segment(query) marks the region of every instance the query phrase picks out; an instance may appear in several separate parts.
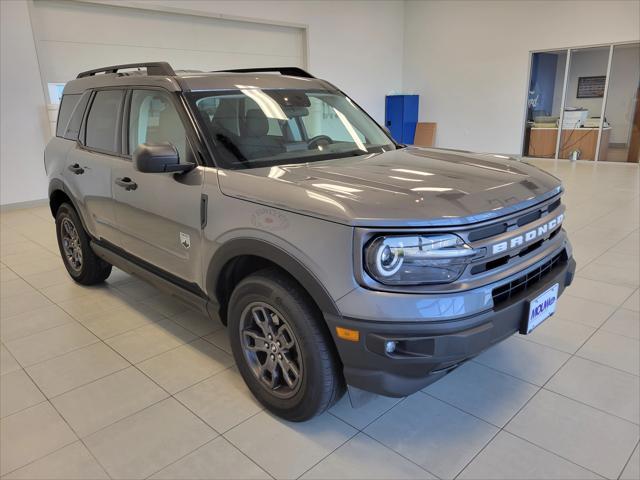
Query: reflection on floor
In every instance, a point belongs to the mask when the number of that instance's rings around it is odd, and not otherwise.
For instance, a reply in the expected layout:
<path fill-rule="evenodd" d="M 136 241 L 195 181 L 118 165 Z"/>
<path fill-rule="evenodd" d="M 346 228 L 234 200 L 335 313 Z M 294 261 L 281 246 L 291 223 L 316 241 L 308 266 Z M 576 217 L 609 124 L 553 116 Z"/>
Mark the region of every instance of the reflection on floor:
<path fill-rule="evenodd" d="M 71 283 L 59 259 L 52 220 L 46 206 L 1 213 L 0 419 L 0 474 L 10 478 L 318 478 L 600 478 L 639 478 L 638 434 L 640 393 L 639 321 L 639 178 L 637 165 L 537 160 L 536 164 L 562 178 L 566 187 L 566 229 L 570 232 L 579 269 L 575 282 L 560 300 L 558 313 L 529 336 L 513 336 L 421 392 L 404 399 L 379 398 L 358 410 L 351 409 L 346 398 L 322 416 L 302 425 L 284 422 L 265 413 L 247 391 L 234 367 L 225 329 L 118 270 L 102 287 L 87 288 Z"/>

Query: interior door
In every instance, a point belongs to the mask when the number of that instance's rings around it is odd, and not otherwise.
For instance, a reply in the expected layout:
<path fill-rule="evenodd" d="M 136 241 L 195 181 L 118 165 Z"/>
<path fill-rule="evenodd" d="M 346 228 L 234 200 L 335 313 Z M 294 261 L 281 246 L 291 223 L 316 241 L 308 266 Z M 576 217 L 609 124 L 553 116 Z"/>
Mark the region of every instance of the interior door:
<path fill-rule="evenodd" d="M 204 171 L 202 167 L 197 167 L 187 173 L 141 173 L 134 168 L 133 162 L 129 158 L 113 171 L 113 190 L 117 223 L 122 239 L 122 248 L 138 259 L 148 263 L 190 284 L 199 284 L 201 279 L 200 251 L 201 243 L 200 205 Z M 128 113 L 125 117 L 125 139 L 129 152 L 133 152 L 138 145 L 144 143 L 150 144 L 171 143 L 178 151 L 182 162 L 195 163 L 182 117 L 179 113 L 179 105 L 170 93 L 159 90 L 141 90 L 132 90 L 128 103 Z"/>

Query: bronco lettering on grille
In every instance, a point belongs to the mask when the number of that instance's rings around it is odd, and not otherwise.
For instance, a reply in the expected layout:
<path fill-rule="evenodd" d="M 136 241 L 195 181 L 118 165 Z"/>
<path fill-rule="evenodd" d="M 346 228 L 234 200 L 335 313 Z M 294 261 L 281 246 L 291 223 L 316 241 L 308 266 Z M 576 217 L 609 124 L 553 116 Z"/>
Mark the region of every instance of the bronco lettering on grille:
<path fill-rule="evenodd" d="M 493 245 L 491 249 L 493 255 L 521 246 L 534 240 L 543 237 L 548 233 L 550 233 L 555 229 L 560 227 L 565 215 L 561 214 L 548 222 L 537 227 L 523 234 Z"/>

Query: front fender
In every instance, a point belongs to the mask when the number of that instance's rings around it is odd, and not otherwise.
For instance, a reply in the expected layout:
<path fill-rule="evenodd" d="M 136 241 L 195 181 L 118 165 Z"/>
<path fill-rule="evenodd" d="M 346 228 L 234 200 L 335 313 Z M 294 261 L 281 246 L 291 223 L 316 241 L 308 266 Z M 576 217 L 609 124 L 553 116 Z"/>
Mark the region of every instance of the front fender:
<path fill-rule="evenodd" d="M 300 283 L 323 312 L 333 315 L 340 315 L 337 306 L 329 293 L 317 277 L 301 262 L 286 251 L 271 242 L 261 239 L 246 237 L 241 237 L 228 240 L 217 249 L 210 262 L 206 274 L 206 290 L 210 298 L 217 298 L 218 283 L 221 278 L 221 272 L 228 263 L 235 258 L 247 255 L 260 257 L 278 265 Z"/>

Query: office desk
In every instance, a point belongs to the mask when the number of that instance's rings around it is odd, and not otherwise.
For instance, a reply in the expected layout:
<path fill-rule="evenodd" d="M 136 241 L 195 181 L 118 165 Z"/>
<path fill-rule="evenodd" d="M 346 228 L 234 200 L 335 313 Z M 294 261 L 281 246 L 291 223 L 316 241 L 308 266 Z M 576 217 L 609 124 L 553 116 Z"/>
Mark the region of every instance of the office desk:
<path fill-rule="evenodd" d="M 575 129 L 563 129 L 560 146 L 559 158 L 567 159 L 572 151 L 577 149 L 581 151 L 580 160 L 594 160 L 597 144 L 598 132 L 598 128 L 577 128 Z M 558 128 L 549 128 L 527 127 L 527 134 L 529 135 L 528 156 L 554 158 L 558 132 Z M 602 133 L 599 160 L 606 161 L 611 127 L 604 127 Z"/>

